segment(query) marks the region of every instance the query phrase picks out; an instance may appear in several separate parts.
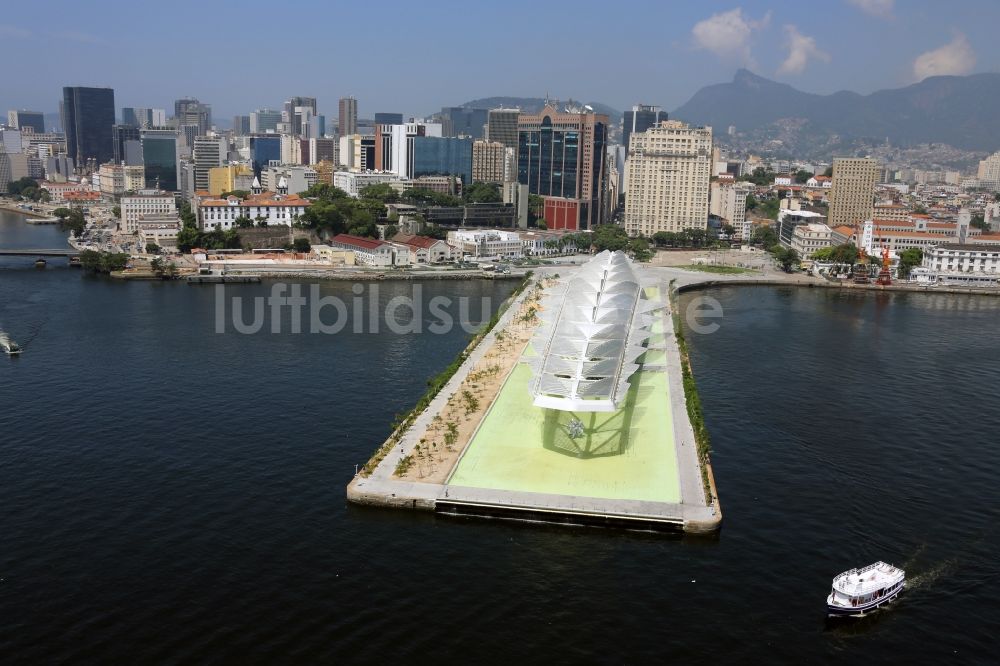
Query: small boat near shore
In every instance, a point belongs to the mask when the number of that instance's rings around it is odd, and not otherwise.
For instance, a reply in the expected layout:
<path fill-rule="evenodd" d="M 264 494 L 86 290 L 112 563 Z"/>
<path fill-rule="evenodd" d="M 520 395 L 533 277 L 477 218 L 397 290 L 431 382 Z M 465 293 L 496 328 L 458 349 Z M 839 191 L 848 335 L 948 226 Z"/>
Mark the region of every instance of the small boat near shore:
<path fill-rule="evenodd" d="M 35 264 L 36 268 L 45 268 L 47 264 L 47 263 L 46 259 L 40 257 L 35 260 Z"/>
<path fill-rule="evenodd" d="M 829 617 L 863 617 L 895 599 L 905 587 L 905 571 L 882 561 L 864 567 L 843 572 L 834 578 L 831 592 L 827 599 L 827 611 Z"/>

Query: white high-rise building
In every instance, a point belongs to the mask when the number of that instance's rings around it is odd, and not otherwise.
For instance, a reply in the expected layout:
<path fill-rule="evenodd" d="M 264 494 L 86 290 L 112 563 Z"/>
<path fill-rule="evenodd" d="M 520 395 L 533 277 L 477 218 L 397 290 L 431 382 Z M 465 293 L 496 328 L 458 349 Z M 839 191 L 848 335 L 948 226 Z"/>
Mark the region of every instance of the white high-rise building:
<path fill-rule="evenodd" d="M 676 232 L 692 228 L 703 229 L 707 227 L 709 208 L 709 189 L 712 166 L 712 127 L 693 127 L 678 121 L 663 121 L 641 133 L 632 134 L 626 162 L 627 186 L 624 226 L 629 235 L 650 236 L 659 231 Z"/>
<path fill-rule="evenodd" d="M 1000 187 L 1000 152 L 996 152 L 985 159 L 979 162 L 979 166 L 977 176 L 980 183 L 988 187 Z"/>
<path fill-rule="evenodd" d="M 209 170 L 221 166 L 225 162 L 228 151 L 228 141 L 223 137 L 197 137 L 194 141 L 193 151 L 194 171 L 194 191 L 209 190 Z"/>
<path fill-rule="evenodd" d="M 250 114 L 250 132 L 254 134 L 272 132 L 276 132 L 278 123 L 282 122 L 282 112 L 270 109 L 258 109 Z"/>
<path fill-rule="evenodd" d="M 414 173 L 413 164 L 414 153 L 413 148 L 413 141 L 416 136 L 436 137 L 442 137 L 442 123 L 431 123 L 415 122 L 391 126 L 391 153 L 390 166 L 386 170 L 394 172 L 403 178 L 412 178 Z"/>
<path fill-rule="evenodd" d="M 746 216 L 746 201 L 748 196 L 754 192 L 755 186 L 751 183 L 743 181 L 737 182 L 724 182 L 716 181 L 711 183 L 710 202 L 709 210 L 710 214 L 721 218 L 735 228 L 735 237 L 745 242 L 750 239 L 751 225 Z"/>

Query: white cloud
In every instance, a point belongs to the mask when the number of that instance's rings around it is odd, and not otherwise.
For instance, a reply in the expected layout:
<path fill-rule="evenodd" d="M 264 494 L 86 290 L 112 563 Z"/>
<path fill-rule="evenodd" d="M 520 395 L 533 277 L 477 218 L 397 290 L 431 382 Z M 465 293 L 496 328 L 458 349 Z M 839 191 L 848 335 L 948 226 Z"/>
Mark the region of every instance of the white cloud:
<path fill-rule="evenodd" d="M 107 45 L 108 42 L 101 37 L 88 33 L 80 31 L 71 30 L 69 31 L 62 31 L 53 33 L 53 36 L 59 39 L 68 40 L 90 45 Z"/>
<path fill-rule="evenodd" d="M 976 62 L 975 54 L 965 35 L 956 31 L 953 40 L 949 43 L 936 49 L 925 52 L 916 58 L 913 65 L 914 78 L 919 81 L 931 76 L 944 75 L 965 75 L 972 71 Z"/>
<path fill-rule="evenodd" d="M 850 4 L 855 6 L 870 15 L 885 18 L 889 18 L 893 16 L 894 0 L 847 0 Z"/>
<path fill-rule="evenodd" d="M 0 24 L 0 37 L 19 38 L 30 38 L 34 35 L 30 30 L 13 25 L 5 24 Z"/>
<path fill-rule="evenodd" d="M 787 38 L 788 55 L 777 70 L 779 74 L 798 74 L 804 71 L 810 59 L 820 60 L 826 62 L 830 61 L 830 55 L 817 47 L 814 38 L 800 33 L 795 25 L 785 25 L 784 28 Z"/>
<path fill-rule="evenodd" d="M 726 12 L 714 14 L 710 17 L 699 22 L 692 28 L 692 36 L 696 47 L 709 51 L 724 60 L 736 60 L 743 64 L 750 65 L 754 63 L 750 47 L 750 42 L 753 32 L 765 27 L 770 19 L 770 11 L 761 20 L 754 20 L 744 16 L 741 7 Z"/>

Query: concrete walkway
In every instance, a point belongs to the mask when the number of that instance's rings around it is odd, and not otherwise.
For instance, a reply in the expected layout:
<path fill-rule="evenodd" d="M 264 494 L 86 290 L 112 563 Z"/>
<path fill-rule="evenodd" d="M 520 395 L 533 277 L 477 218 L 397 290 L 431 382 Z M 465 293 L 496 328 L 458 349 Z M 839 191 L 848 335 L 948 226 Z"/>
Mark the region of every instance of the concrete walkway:
<path fill-rule="evenodd" d="M 719 519 L 717 507 L 708 505 L 702 479 L 700 462 L 698 458 L 696 441 L 687 410 L 680 354 L 672 320 L 672 311 L 669 304 L 670 279 L 663 279 L 659 286 L 661 295 L 667 305 L 660 313 L 663 329 L 667 373 L 671 408 L 673 415 L 675 451 L 678 459 L 677 466 L 680 477 L 681 501 L 685 508 L 686 518 L 704 521 L 715 521 Z"/>
<path fill-rule="evenodd" d="M 476 347 L 429 405 L 414 421 L 396 445 L 384 458 L 369 477 L 356 476 L 347 489 L 349 497 L 354 493 L 399 496 L 402 485 L 413 486 L 420 496 L 428 498 L 436 496 L 433 488 L 442 489 L 441 484 L 408 483 L 392 478 L 397 465 L 402 458 L 413 453 L 415 445 L 419 442 L 419 436 L 426 431 L 435 415 L 441 413 L 450 398 L 456 394 L 470 372 L 480 361 L 495 342 L 495 333 L 507 327 L 512 321 L 521 304 L 527 296 L 534 282 L 544 277 L 544 273 L 535 278 L 516 298 L 500 318 L 496 325 Z"/>

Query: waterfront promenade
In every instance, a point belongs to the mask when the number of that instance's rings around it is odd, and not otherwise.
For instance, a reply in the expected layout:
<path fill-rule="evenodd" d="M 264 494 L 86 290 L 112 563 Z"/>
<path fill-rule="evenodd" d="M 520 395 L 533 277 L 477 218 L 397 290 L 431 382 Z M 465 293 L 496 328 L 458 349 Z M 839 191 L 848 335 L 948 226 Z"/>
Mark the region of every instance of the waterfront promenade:
<path fill-rule="evenodd" d="M 431 510 L 445 514 L 474 515 L 560 523 L 587 524 L 646 530 L 683 530 L 700 534 L 717 530 L 722 519 L 718 499 L 707 497 L 694 434 L 687 412 L 678 344 L 674 334 L 669 302 L 670 274 L 661 274 L 658 269 L 638 267 L 647 295 L 660 304 L 642 368 L 636 374 L 626 402 L 616 414 L 582 415 L 590 426 L 579 450 L 559 450 L 558 440 L 570 413 L 532 407 L 527 392 L 528 367 L 519 361 L 511 369 L 444 482 L 427 483 L 396 475 L 399 463 L 415 455 L 421 437 L 457 394 L 470 373 L 496 341 L 496 331 L 505 330 L 528 291 L 521 294 L 439 394 L 367 477 L 360 473 L 348 486 L 348 499 L 363 504 Z M 560 266 L 564 279 L 576 268 Z"/>

